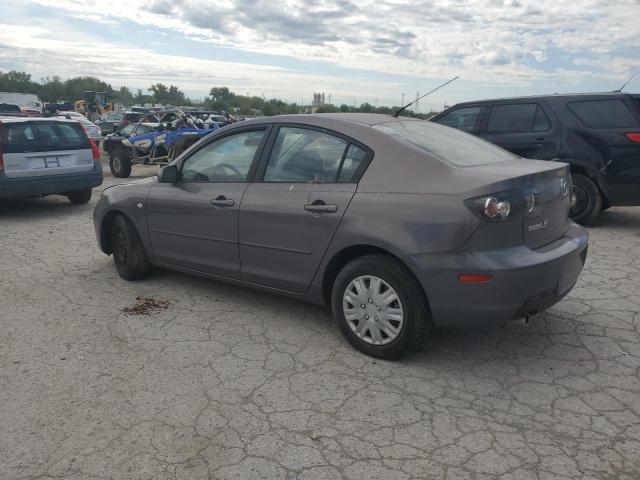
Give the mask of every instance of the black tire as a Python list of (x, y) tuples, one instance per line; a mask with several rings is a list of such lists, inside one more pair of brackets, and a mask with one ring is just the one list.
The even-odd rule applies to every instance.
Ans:
[(590, 224), (598, 215), (602, 209), (602, 197), (598, 188), (594, 181), (584, 175), (571, 173), (573, 186), (572, 197), (572, 205), (570, 215), (575, 222), (582, 224)]
[(115, 265), (118, 272), (121, 277), (127, 280), (134, 280), (142, 278), (148, 275), (151, 270), (152, 266), (148, 259), (141, 241), (135, 227), (129, 219), (122, 215), (117, 215), (112, 222), (110, 230), (112, 251)]
[(117, 148), (117, 149), (110, 153), (110, 171), (114, 177), (123, 178), (127, 178), (130, 176), (132, 168), (128, 152), (121, 148)]
[(84, 189), (86, 190), (81, 190), (68, 193), (67, 197), (72, 204), (85, 204), (89, 202), (92, 196), (92, 189)]
[[(426, 297), (424, 292), (416, 280), (406, 267), (388, 255), (375, 254), (361, 257), (349, 262), (338, 274), (333, 285), (331, 299), (333, 314), (346, 338), (353, 347), (370, 356), (387, 359), (397, 359), (407, 354), (409, 350), (420, 351), (424, 341), (431, 333), (432, 324)], [(360, 338), (352, 329), (346, 319), (343, 308), (343, 297), (348, 286), (356, 278), (368, 275), (378, 277), (395, 290), (405, 313), (403, 322), (399, 332), (394, 340), (384, 345), (375, 345)]]

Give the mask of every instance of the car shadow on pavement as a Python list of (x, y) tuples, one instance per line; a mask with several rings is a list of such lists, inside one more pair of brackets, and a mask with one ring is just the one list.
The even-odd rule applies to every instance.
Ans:
[(606, 228), (612, 228), (626, 230), (638, 230), (640, 223), (640, 207), (615, 207), (601, 212), (591, 225), (588, 225), (589, 228), (595, 228), (599, 229)]
[(76, 215), (84, 215), (93, 210), (93, 205), (89, 204), (81, 205), (77, 205), (71, 204), (67, 198), (63, 196), (49, 196), (44, 198), (4, 199), (0, 199), (0, 219), (5, 218), (18, 219), (23, 218), (27, 219), (42, 218), (62, 216), (66, 217)]

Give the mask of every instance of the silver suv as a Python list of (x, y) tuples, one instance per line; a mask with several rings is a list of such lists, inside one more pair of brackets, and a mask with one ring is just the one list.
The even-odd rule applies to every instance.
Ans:
[(77, 204), (86, 203), (91, 199), (92, 188), (101, 184), (103, 179), (99, 151), (93, 140), (89, 139), (82, 125), (74, 120), (46, 118), (0, 117), (0, 198), (43, 196), (56, 194), (67, 196), (71, 202)]

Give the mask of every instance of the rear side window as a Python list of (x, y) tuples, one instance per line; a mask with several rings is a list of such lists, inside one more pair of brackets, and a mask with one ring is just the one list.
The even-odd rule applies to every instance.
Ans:
[(125, 114), (125, 119), (131, 121), (131, 122), (138, 121), (141, 117), (143, 115), (139, 114)]
[[(264, 177), (264, 182), (314, 182), (333, 183), (345, 178), (341, 181), (350, 181), (355, 170), (351, 171), (362, 159), (357, 147), (346, 149), (349, 145), (347, 141), (330, 134), (310, 129), (291, 127), (282, 127), (279, 131)], [(347, 153), (352, 153), (343, 176), (341, 169), (344, 165), (343, 161)]]
[(391, 122), (375, 125), (374, 128), (395, 137), (424, 151), (440, 160), (450, 164), (462, 167), (494, 163), (511, 160), (519, 157), (503, 149), (472, 135), (431, 122), (413, 121), (401, 121), (397, 122)]
[(22, 153), (64, 150), (78, 150), (91, 148), (87, 137), (79, 123), (65, 122), (26, 122), (24, 123), (4, 123), (2, 131), (2, 141), (4, 153)]
[(468, 132), (472, 132), (474, 131), (478, 116), (480, 113), (482, 107), (464, 107), (453, 110), (434, 121), (443, 125), (444, 125)]
[(539, 132), (548, 130), (551, 126), (548, 118), (541, 107), (538, 104), (532, 103), (520, 104), (498, 105), (492, 107), (487, 128), (487, 133), (511, 133), (534, 132)]
[(596, 129), (619, 128), (634, 128), (639, 126), (638, 120), (634, 117), (632, 113), (622, 100), (618, 99), (612, 99), (608, 100), (598, 100), (571, 102), (568, 104), (569, 108), (578, 119), (587, 126)]

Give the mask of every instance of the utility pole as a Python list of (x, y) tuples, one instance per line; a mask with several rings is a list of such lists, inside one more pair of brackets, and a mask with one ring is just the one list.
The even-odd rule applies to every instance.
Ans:
[(414, 110), (417, 114), (419, 111), (419, 102), (420, 92), (418, 91), (417, 90), (416, 95), (415, 110)]
[(331, 100), (332, 96), (331, 93), (329, 93), (328, 98), (328, 103), (331, 104)]
[(402, 98), (400, 107), (404, 106), (405, 102), (404, 104), (405, 93), (403, 91), (402, 96)]

